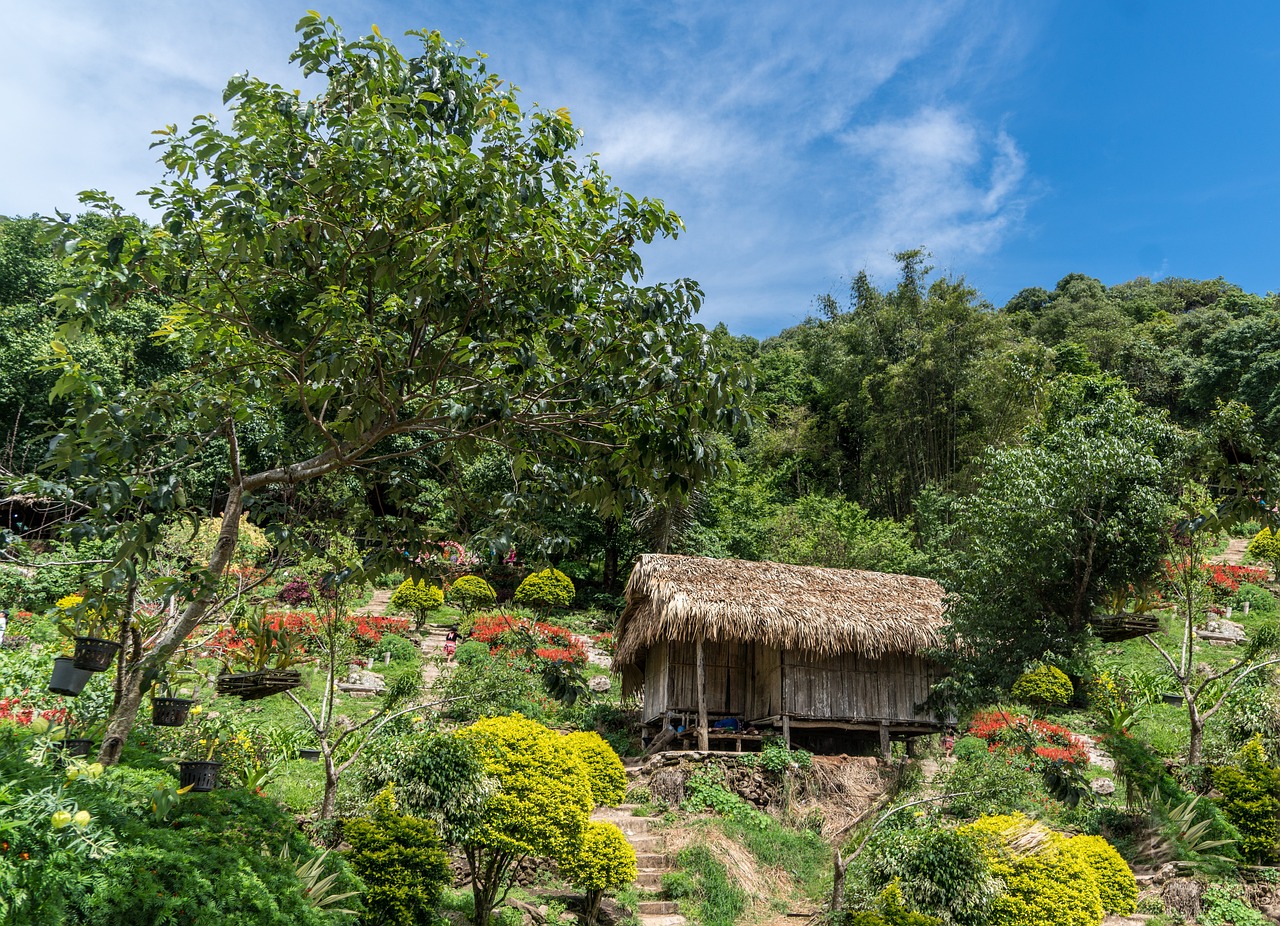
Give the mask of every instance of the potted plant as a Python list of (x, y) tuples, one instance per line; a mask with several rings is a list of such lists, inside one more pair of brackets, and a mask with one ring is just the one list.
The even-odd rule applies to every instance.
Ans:
[(220, 736), (211, 732), (200, 742), (205, 743), (206, 751), (203, 759), (178, 761), (180, 788), (198, 792), (209, 792), (217, 788), (222, 762), (213, 760), (214, 754), (221, 742)]
[(59, 726), (49, 728), (49, 736), (58, 751), (60, 760), (64, 762), (72, 758), (89, 758), (93, 753), (97, 736), (101, 731), (102, 724), (78, 722), (69, 712)]
[(264, 609), (249, 617), (233, 630), (235, 636), (241, 639), (223, 648), (223, 670), (218, 676), (216, 688), (219, 693), (236, 695), (243, 700), (257, 699), (282, 692), (301, 685), (301, 673), (290, 667), (302, 661), (303, 653), (292, 635), (283, 628), (273, 626)]
[(100, 672), (109, 670), (121, 646), (119, 642), (106, 638), (110, 630), (110, 620), (105, 608), (86, 608), (82, 594), (72, 594), (61, 599), (55, 604), (63, 613), (63, 619), (60, 623), (60, 631), (74, 640), (75, 646), (73, 659), (75, 668), (91, 672)]
[(74, 644), (68, 637), (63, 644), (61, 654), (55, 657), (51, 679), (48, 684), (48, 691), (71, 697), (78, 697), (94, 673), (90, 671), (78, 668), (74, 665), (73, 650)]
[(321, 750), (314, 748), (300, 748), (298, 751), (298, 758), (309, 761), (318, 761), (321, 756)]
[(165, 665), (157, 674), (151, 685), (152, 703), (152, 723), (157, 726), (176, 727), (185, 725), (194, 702), (195, 682), (194, 673), (184, 663), (173, 666)]

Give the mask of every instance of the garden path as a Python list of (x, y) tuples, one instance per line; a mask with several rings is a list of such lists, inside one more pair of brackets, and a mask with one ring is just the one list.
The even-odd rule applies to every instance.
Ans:
[(1225, 551), (1208, 558), (1212, 562), (1235, 565), (1239, 565), (1243, 563), (1250, 538), (1231, 538)]
[(388, 589), (376, 589), (372, 597), (368, 603), (352, 612), (354, 616), (380, 616), (391, 613), (389, 604), (392, 590)]
[[(666, 851), (666, 842), (662, 835), (651, 830), (651, 818), (632, 816), (633, 805), (621, 805), (615, 808), (599, 807), (592, 814), (592, 820), (611, 823), (619, 827), (636, 853), (638, 872), (636, 886), (642, 891), (658, 893), (662, 891), (661, 875), (672, 870)], [(639, 902), (637, 919), (641, 926), (685, 926), (687, 920), (678, 913), (678, 904), (669, 900), (644, 900)]]

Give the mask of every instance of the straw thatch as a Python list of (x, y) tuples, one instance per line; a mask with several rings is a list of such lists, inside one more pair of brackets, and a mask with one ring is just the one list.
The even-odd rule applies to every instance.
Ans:
[(863, 571), (672, 555), (641, 555), (626, 586), (627, 605), (619, 621), (614, 671), (640, 664), (650, 646), (661, 641), (755, 642), (782, 649), (829, 655), (852, 653), (872, 658), (891, 653), (916, 653), (941, 644), (939, 632), (943, 622), (943, 587), (929, 579)]

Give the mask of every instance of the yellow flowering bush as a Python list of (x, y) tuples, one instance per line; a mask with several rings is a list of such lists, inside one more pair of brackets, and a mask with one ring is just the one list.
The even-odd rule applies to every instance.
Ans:
[(581, 849), (577, 854), (560, 862), (559, 867), (561, 875), (572, 884), (584, 890), (586, 896), (587, 924), (594, 923), (605, 892), (631, 883), (637, 876), (637, 862), (634, 850), (618, 827), (609, 823), (594, 821), (587, 824)]
[(1138, 888), (1132, 871), (1113, 846), (1100, 836), (1078, 835), (1065, 840), (1064, 851), (1077, 856), (1092, 873), (1097, 881), (1102, 907), (1105, 913), (1125, 916), (1136, 910)]
[(973, 837), (981, 847), (993, 875), (1004, 881), (1006, 891), (992, 901), (988, 926), (1099, 926), (1103, 917), (1103, 907), (1097, 878), (1079, 853), (1066, 850), (1068, 838), (1020, 814), (983, 817), (956, 830), (961, 834)]
[(595, 731), (582, 731), (563, 735), (562, 740), (578, 757), (584, 765), (590, 778), (592, 798), (595, 804), (609, 806), (619, 804), (625, 797), (627, 782), (625, 769), (615, 750)]
[(476, 926), (486, 926), (502, 886), (509, 880), (514, 864), (525, 856), (550, 857), (562, 862), (576, 857), (581, 848), (592, 805), (591, 775), (575, 751), (564, 743), (564, 738), (537, 722), (517, 714), (480, 720), (455, 734), (461, 741), (475, 745), (486, 774), (496, 782), (496, 788), (484, 803), (480, 826), (464, 841), (463, 848), (473, 875)]

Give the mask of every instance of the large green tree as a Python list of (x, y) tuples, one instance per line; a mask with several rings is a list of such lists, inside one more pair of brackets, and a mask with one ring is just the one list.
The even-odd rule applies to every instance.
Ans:
[(219, 539), (205, 568), (166, 588), (184, 607), (157, 631), (149, 651), (131, 651), (100, 758), (114, 762), (132, 727), (145, 675), (170, 656), (218, 604), (215, 578), (228, 564), (244, 509), (288, 502), (302, 484), (348, 473), (370, 480), (399, 460), (427, 453), (444, 460), (491, 446), (505, 451), (525, 493), (552, 464), (577, 463), (583, 473), (609, 472), (614, 484), (677, 496), (719, 467), (715, 449), (698, 435), (735, 424), (741, 414), (737, 374), (718, 358), (704, 329), (691, 320), (702, 294), (692, 281), (642, 286), (638, 243), (676, 235), (683, 226), (660, 202), (636, 198), (613, 187), (595, 160), (577, 153), (580, 134), (564, 110), (522, 109), (513, 88), (433, 33), (410, 33), (421, 47), (409, 56), (378, 34), (348, 40), (331, 21), (309, 14), (300, 21), (301, 42), (293, 57), (319, 90), (313, 97), (240, 74), (227, 85), (230, 125), (200, 116), (185, 130), (168, 126), (158, 144), (167, 173), (149, 195), (160, 221), (141, 229), (104, 193), (86, 200), (109, 217), (94, 236), (68, 239), (81, 284), (63, 296), (69, 334), (90, 329), (116, 305), (147, 291), (167, 300), (167, 318), (156, 335), (191, 351), (188, 369), (119, 398), (102, 389), (90, 370), (68, 361), (56, 390), (74, 399), (75, 412), (54, 445), (50, 475), (37, 486), (89, 505), (78, 532), (110, 539), (117, 550), (88, 597), (126, 610), (138, 594), (140, 574), (164, 522), (184, 506), (184, 465), (218, 440), (224, 449), (225, 500)]
[(944, 582), (951, 595), (949, 610), (953, 672), (948, 684), (959, 696), (990, 697), (1003, 691), (1030, 663), (1048, 654), (1068, 659), (1079, 655), (1090, 617), (1110, 594), (1155, 576), (1163, 554), (1178, 482), (1187, 460), (1183, 434), (1160, 414), (1143, 407), (1120, 382), (1109, 378), (1067, 377), (1053, 384), (1043, 421), (1030, 428), (1023, 445), (990, 451), (985, 459), (979, 489), (956, 502), (952, 553)]

